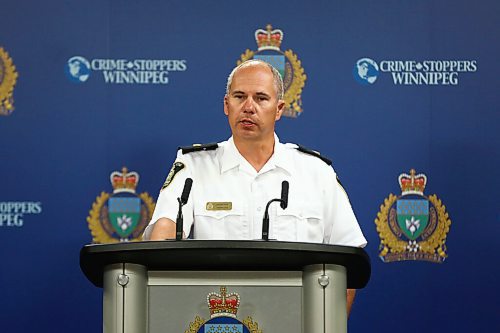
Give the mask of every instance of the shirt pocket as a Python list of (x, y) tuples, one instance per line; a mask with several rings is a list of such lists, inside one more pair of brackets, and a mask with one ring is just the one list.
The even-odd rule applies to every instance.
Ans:
[(210, 202), (214, 202), (216, 201), (201, 201), (205, 204), (195, 207), (194, 212), (194, 234), (196, 239), (248, 239), (248, 226), (247, 219), (245, 216), (245, 205), (234, 202), (231, 203), (232, 206), (230, 210), (212, 208), (211, 210), (206, 206)]
[(285, 241), (311, 242), (318, 243), (322, 243), (324, 236), (323, 209), (322, 205), (318, 203), (304, 202), (299, 205), (290, 205), (284, 210), (280, 208), (277, 211), (276, 223), (274, 228), (275, 234), (274, 238)]

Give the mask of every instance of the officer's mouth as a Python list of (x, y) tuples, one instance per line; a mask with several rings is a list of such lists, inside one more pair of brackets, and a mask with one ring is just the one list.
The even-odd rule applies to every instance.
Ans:
[(249, 119), (245, 119), (247, 118), (240, 120), (239, 123), (240, 124), (245, 128), (249, 128), (257, 125), (256, 124), (256, 123)]

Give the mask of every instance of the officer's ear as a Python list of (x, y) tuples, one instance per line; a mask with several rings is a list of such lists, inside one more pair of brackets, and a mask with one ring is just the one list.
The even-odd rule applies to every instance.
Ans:
[(278, 103), (277, 107), (277, 111), (275, 119), (277, 122), (280, 119), (285, 108), (285, 101), (283, 100), (279, 100)]
[(224, 97), (224, 112), (226, 116), (230, 115), (228, 113), (228, 98), (227, 93)]

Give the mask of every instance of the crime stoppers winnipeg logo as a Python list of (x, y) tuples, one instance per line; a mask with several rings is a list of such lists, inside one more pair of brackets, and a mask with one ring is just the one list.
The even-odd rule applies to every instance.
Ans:
[(8, 202), (0, 202), (0, 227), (23, 227), (25, 223), (26, 217), (29, 215), (37, 215), (42, 213), (42, 202), (26, 201), (10, 201)]
[(467, 73), (472, 73), (477, 71), (477, 62), (474, 60), (423, 60), (419, 61), (413, 60), (383, 60), (378, 63), (372, 59), (368, 58), (362, 58), (355, 62), (352, 72), (355, 80), (362, 85), (370, 85), (375, 83), (378, 77), (381, 80), (382, 76), (389, 75), (394, 85), (413, 86), (427, 85), (454, 86), (458, 85), (462, 74)]
[(302, 107), (301, 94), (305, 84), (306, 78), (304, 70), (301, 66), (301, 62), (291, 49), (283, 52), (280, 49), (284, 34), (282, 30), (278, 29), (273, 29), (271, 25), (267, 25), (266, 30), (261, 29), (255, 30), (255, 38), (258, 47), (258, 51), (252, 51), (248, 49), (240, 56), (240, 60), (237, 63), (238, 65), (245, 61), (252, 59), (258, 59), (269, 63), (279, 71), (283, 79), (285, 94), (284, 93), (285, 107), (283, 114), (284, 116), (294, 118), (300, 115), (303, 110)]
[(82, 83), (87, 82), (92, 76), (96, 79), (103, 79), (106, 84), (142, 84), (165, 85), (170, 83), (170, 74), (173, 72), (183, 72), (187, 70), (187, 61), (183, 59), (121, 59), (98, 58), (89, 60), (82, 56), (74, 56), (69, 58), (65, 65), (65, 71), (66, 75), (71, 82), (78, 83)]
[(113, 194), (102, 192), (94, 202), (87, 218), (88, 225), (92, 235), (94, 243), (110, 243), (141, 240), (142, 234), (152, 216), (155, 205), (152, 198), (146, 192), (136, 195), (136, 189), (139, 179), (139, 174), (135, 172), (128, 172), (127, 168), (123, 167), (121, 172), (115, 171), (110, 175), (110, 179), (113, 189)]
[(439, 198), (435, 194), (425, 197), (424, 192), (427, 182), (427, 177), (423, 174), (417, 174), (413, 168), (409, 174), (403, 173), (398, 178), (401, 189), (401, 195), (390, 194), (385, 200), (378, 213), (375, 222), (380, 239), (380, 251), (379, 255), (382, 261), (387, 262), (410, 260), (420, 260), (441, 263), (447, 258), (446, 238), (450, 228), (451, 222), (444, 206)]

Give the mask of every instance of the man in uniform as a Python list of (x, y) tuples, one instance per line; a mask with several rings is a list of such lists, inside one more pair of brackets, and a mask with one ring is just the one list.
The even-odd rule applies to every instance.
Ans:
[[(196, 239), (261, 239), (264, 210), (269, 200), (281, 197), (282, 181), (289, 181), (288, 206), (284, 210), (278, 204), (269, 206), (270, 224), (269, 238), (284, 241), (308, 242), (363, 247), (366, 242), (352, 210), (349, 200), (328, 160), (317, 153), (294, 144), (281, 144), (275, 133), (275, 123), (281, 117), (285, 104), (283, 97), (283, 82), (279, 72), (267, 63), (257, 60), (249, 60), (236, 67), (229, 76), (224, 101), (224, 112), (228, 118), (232, 134), (228, 141), (217, 144), (201, 145), (179, 149), (175, 162), (161, 190), (152, 219), (144, 234), (144, 239), (157, 240), (175, 238), (175, 220), (178, 208), (177, 198), (181, 196), (186, 178), (192, 178), (193, 184), (189, 199), (184, 208), (184, 235), (191, 234)], [(348, 311), (351, 306), (355, 291), (348, 289)]]

